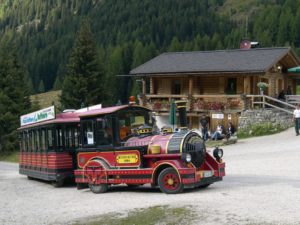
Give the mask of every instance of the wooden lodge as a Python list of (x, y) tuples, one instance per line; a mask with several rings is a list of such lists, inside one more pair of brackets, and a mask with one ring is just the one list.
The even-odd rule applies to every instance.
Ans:
[(209, 51), (185, 52), (172, 52), (162, 54), (141, 65), (130, 72), (131, 76), (142, 80), (142, 93), (139, 99), (141, 105), (146, 106), (157, 112), (159, 125), (168, 124), (168, 118), (170, 103), (171, 99), (178, 100), (186, 100), (188, 105), (187, 109), (188, 113), (189, 127), (197, 129), (200, 127), (199, 118), (204, 115), (210, 118), (211, 129), (214, 129), (219, 122), (226, 126), (228, 121), (232, 121), (233, 124), (237, 125), (239, 116), (241, 112), (251, 106), (249, 102), (248, 96), (262, 94), (257, 85), (260, 81), (268, 84), (268, 86), (264, 91), (264, 95), (270, 96), (276, 98), (281, 90), (287, 90), (290, 85), (293, 94), (295, 94), (298, 75), (288, 73), (287, 70), (300, 65), (300, 60), (290, 47), (282, 47), (280, 48), (264, 48)]

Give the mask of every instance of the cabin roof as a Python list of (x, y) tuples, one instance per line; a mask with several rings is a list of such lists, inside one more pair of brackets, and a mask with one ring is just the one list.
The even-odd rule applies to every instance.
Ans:
[(21, 127), (17, 129), (19, 130), (26, 129), (28, 128), (40, 126), (52, 124), (67, 123), (79, 123), (80, 121), (79, 114), (74, 112), (67, 112), (63, 113), (57, 114), (55, 119), (48, 120), (36, 123), (29, 124)]
[(184, 73), (220, 73), (222, 72), (227, 73), (231, 72), (236, 73), (254, 73), (265, 72), (289, 53), (295, 58), (295, 64), (300, 64), (299, 60), (290, 47), (279, 47), (277, 48), (266, 48), (246, 49), (226, 50), (206, 51), (174, 52), (164, 53), (130, 71), (130, 75), (149, 75), (153, 74)]
[(131, 106), (132, 105), (122, 105), (120, 106), (107, 107), (105, 108), (92, 110), (80, 113), (79, 117), (89, 117), (98, 115), (102, 115), (114, 113), (120, 110), (128, 108), (140, 108), (150, 110), (147, 108), (135, 105)]
[(124, 109), (128, 108), (145, 109), (150, 111), (149, 109), (141, 106), (135, 105), (120, 105), (122, 106), (105, 107), (107, 108), (97, 109), (91, 110), (83, 112), (68, 112), (57, 114), (55, 119), (53, 119), (36, 123), (30, 124), (23, 126), (22, 126), (17, 130), (22, 130), (28, 128), (52, 124), (67, 123), (79, 123), (80, 121), (80, 117), (90, 117), (100, 115), (110, 114), (118, 111)]

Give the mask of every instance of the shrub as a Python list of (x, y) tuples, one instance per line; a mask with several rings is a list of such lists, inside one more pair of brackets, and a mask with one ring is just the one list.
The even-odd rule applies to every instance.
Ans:
[(278, 133), (286, 129), (286, 128), (279, 125), (280, 124), (274, 125), (271, 123), (263, 123), (261, 124), (254, 124), (244, 129), (239, 129), (238, 134), (238, 138), (245, 138), (259, 136), (269, 135), (273, 134)]

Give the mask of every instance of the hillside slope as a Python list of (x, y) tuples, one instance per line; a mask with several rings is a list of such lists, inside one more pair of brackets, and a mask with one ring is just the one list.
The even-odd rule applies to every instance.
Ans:
[(42, 87), (48, 90), (54, 87), (58, 88), (66, 71), (66, 65), (76, 32), (83, 18), (89, 18), (99, 50), (104, 57), (107, 76), (113, 76), (117, 74), (127, 74), (130, 69), (144, 62), (150, 58), (164, 51), (199, 50), (227, 49), (238, 48), (240, 40), (246, 37), (252, 40), (258, 40), (263, 47), (291, 45), (299, 53), (300, 41), (300, 0), (242, 0), (216, 0), (212, 1), (206, 0), (148, 0), (140, 1), (130, 0), (126, 1), (120, 0), (111, 1), (107, 0), (48, 0), (44, 1), (36, 0), (0, 0), (0, 43), (10, 44), (14, 43), (29, 72), (35, 91)]

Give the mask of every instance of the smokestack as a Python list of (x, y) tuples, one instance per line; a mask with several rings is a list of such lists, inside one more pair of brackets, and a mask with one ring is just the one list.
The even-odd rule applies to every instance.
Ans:
[(179, 100), (181, 101), (175, 101), (179, 114), (180, 127), (183, 128), (187, 128), (187, 119), (186, 108), (187, 108), (186, 104), (187, 102), (183, 100)]

